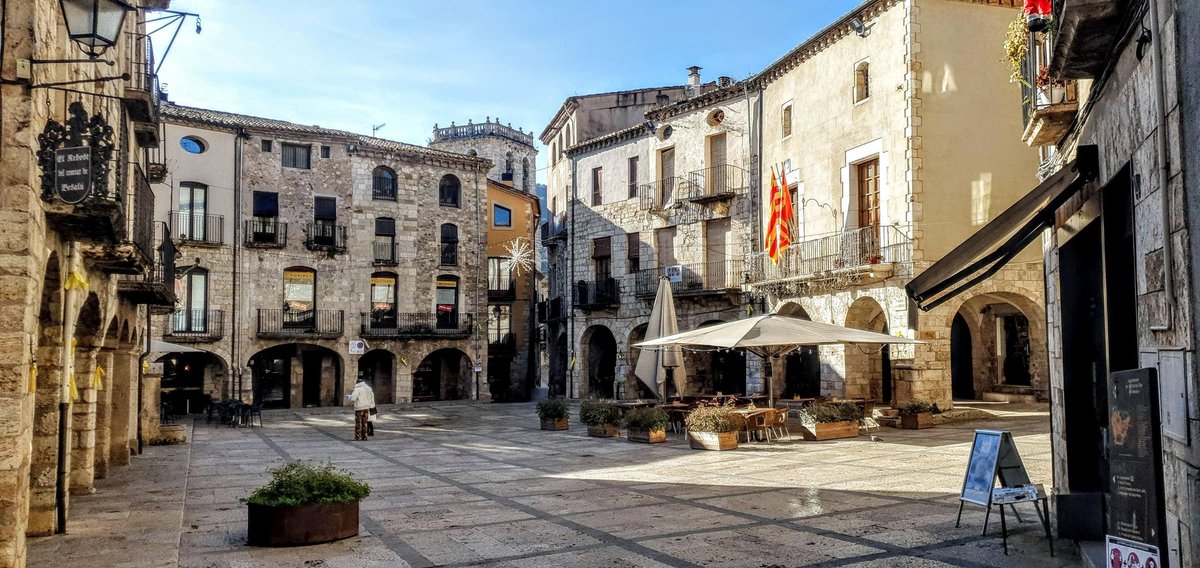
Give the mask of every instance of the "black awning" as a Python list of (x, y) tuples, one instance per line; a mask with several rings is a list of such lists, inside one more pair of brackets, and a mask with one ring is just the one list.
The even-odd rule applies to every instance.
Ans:
[(1085, 185), (1095, 179), (1098, 173), (1098, 151), (1096, 146), (1079, 146), (1076, 152), (1076, 159), (1062, 168), (906, 285), (907, 293), (922, 310), (928, 311), (991, 276), (1039, 236), (1046, 227), (1053, 225), (1056, 210)]

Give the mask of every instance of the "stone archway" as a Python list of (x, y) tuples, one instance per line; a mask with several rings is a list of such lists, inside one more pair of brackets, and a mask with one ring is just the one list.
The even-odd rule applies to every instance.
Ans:
[(395, 400), (395, 355), (390, 351), (383, 349), (374, 349), (361, 356), (358, 361), (358, 377), (363, 379), (371, 386), (377, 404), (392, 404)]
[(581, 396), (594, 396), (612, 399), (614, 395), (614, 384), (616, 368), (617, 344), (615, 337), (607, 327), (602, 325), (594, 325), (587, 328), (581, 336), (579, 361), (582, 377), (581, 386), (585, 387), (586, 392), (580, 392)]
[[(885, 405), (893, 404), (895, 396), (889, 346), (859, 345), (848, 345), (844, 347), (845, 359), (845, 393), (847, 397), (871, 399)], [(850, 307), (847, 313), (845, 326), (853, 328), (888, 334), (887, 315), (880, 304), (873, 298), (865, 296), (856, 300)]]
[(202, 413), (212, 401), (219, 400), (224, 389), (224, 377), (228, 376), (228, 363), (221, 357), (213, 353), (206, 352), (168, 353), (158, 358), (157, 362), (162, 363), (161, 398), (165, 408), (177, 415)]
[[(689, 373), (688, 381), (685, 392), (689, 394), (747, 394), (746, 369), (746, 354), (742, 349), (732, 350), (684, 350), (685, 368)], [(721, 320), (708, 320), (698, 324), (698, 328), (727, 323)]]
[(424, 358), (413, 372), (413, 385), (412, 398), (413, 402), (428, 401), (457, 400), (469, 399), (473, 390), (473, 369), (470, 358), (460, 350), (452, 348), (445, 348), (434, 351)]
[(1041, 309), (1035, 301), (1014, 292), (987, 292), (968, 298), (950, 316), (951, 386), (956, 398), (970, 391), (977, 397), (1023, 400), (1044, 399), (1048, 397), (1048, 380), (1045, 366), (1046, 352), (1045, 326), (1041, 318)]
[(63, 348), (63, 286), (57, 252), (52, 252), (46, 264), (42, 285), (35, 365), (36, 376), (32, 377), (35, 409), (34, 414), (29, 489), (29, 507), (26, 534), (33, 536), (45, 536), (53, 534), (56, 528), (57, 482), (56, 474), (59, 457), (57, 450), (59, 436), (61, 391), (64, 377), (60, 353)]
[(298, 408), (312, 406), (340, 406), (342, 402), (340, 394), (344, 391), (342, 376), (343, 363), (340, 355), (332, 349), (311, 344), (289, 343), (263, 349), (251, 356), (248, 363), (251, 372), (253, 401), (268, 408)]
[[(802, 397), (809, 398), (821, 396), (821, 365), (818, 347), (813, 346), (800, 348), (790, 353), (784, 358), (783, 365), (784, 380), (782, 393), (782, 397)], [(785, 302), (779, 308), (776, 313), (811, 321), (809, 314), (800, 304), (793, 302)]]

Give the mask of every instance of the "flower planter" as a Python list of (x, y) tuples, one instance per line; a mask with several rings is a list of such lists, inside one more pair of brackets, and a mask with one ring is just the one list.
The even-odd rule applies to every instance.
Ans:
[(932, 412), (919, 412), (921, 413), (900, 414), (900, 424), (902, 429), (922, 429), (929, 428), (934, 426), (933, 416)]
[(558, 418), (556, 419), (540, 419), (540, 430), (568, 430), (569, 427), (567, 418)]
[(816, 441), (857, 437), (859, 434), (859, 425), (857, 421), (844, 421), (840, 422), (802, 423), (801, 426), (802, 435), (805, 440)]
[(639, 430), (631, 428), (627, 430), (627, 439), (632, 442), (637, 442), (653, 444), (654, 443), (664, 443), (666, 440), (666, 433), (665, 429), (651, 430)]
[(358, 534), (359, 518), (359, 501), (301, 505), (272, 506), (248, 504), (248, 544), (252, 546), (296, 546), (323, 543), (348, 538)]
[(612, 424), (590, 425), (587, 426), (587, 435), (593, 437), (610, 438), (619, 436), (619, 428), (617, 424), (611, 423)]
[(737, 432), (688, 432), (689, 444), (692, 449), (713, 450), (726, 450), (737, 449), (738, 445)]

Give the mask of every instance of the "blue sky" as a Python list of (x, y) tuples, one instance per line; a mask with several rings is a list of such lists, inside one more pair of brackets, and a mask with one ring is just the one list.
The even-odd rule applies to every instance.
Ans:
[[(860, 0), (784, 0), (656, 2), (624, 0), (591, 3), (572, 0), (445, 0), (441, 2), (381, 0), (173, 0), (171, 9), (201, 13), (204, 32), (196, 36), (191, 20), (185, 25), (162, 68), (161, 78), (174, 102), (368, 133), (374, 124), (386, 123), (379, 136), (424, 146), (433, 126), (495, 117), (538, 135), (564, 100), (571, 95), (684, 83), (688, 65), (701, 65), (706, 82), (724, 74), (739, 79), (759, 70), (855, 6)], [(161, 57), (172, 30), (155, 34), (156, 50)], [(545, 168), (544, 148), (538, 166)]]

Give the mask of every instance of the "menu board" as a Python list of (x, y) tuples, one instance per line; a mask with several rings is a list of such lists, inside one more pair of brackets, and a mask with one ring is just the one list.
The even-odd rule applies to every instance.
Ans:
[[(1156, 370), (1152, 367), (1111, 373), (1108, 380), (1109, 396), (1108, 443), (1110, 484), (1108, 497), (1107, 534), (1120, 540), (1145, 545), (1157, 549), (1163, 547), (1165, 535), (1163, 510), (1161, 443)], [(1114, 552), (1110, 541), (1109, 552)]]
[(1004, 431), (976, 430), (962, 489), (960, 500), (985, 506), (991, 503), (993, 488), (998, 475), (1001, 487), (1023, 487), (1031, 484), (1010, 432)]

